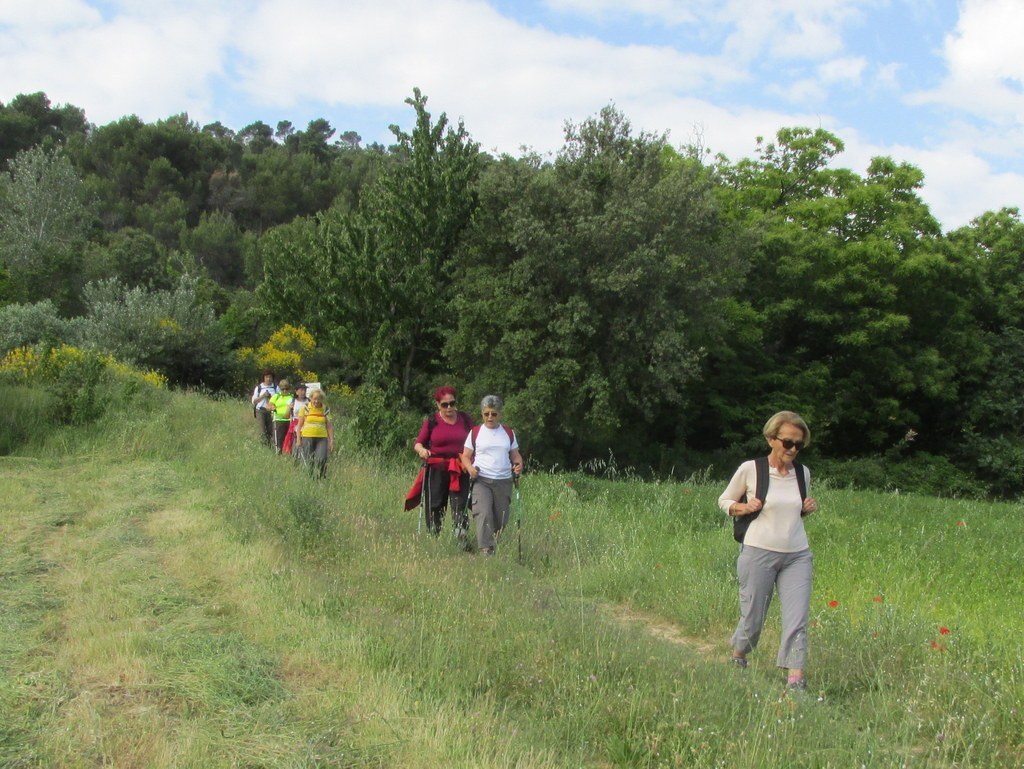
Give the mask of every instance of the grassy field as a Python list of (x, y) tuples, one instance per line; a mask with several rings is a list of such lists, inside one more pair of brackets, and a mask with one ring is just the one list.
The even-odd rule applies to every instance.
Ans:
[(0, 767), (39, 767), (1018, 767), (1024, 764), (1024, 600), (1021, 595), (1024, 530), (1020, 506), (847, 491), (824, 482), (814, 484), (821, 511), (807, 521), (816, 562), (808, 694), (784, 696), (782, 674), (773, 665), (778, 634), (776, 611), (747, 672), (729, 668), (727, 640), (736, 619), (735, 546), (716, 504), (719, 485), (604, 480), (579, 474), (527, 475), (522, 482), (522, 560), (514, 529), (491, 560), (459, 552), (447, 531), (439, 540), (417, 534), (416, 514), (400, 511), (415, 466), (412, 455), (387, 461), (357, 453), (343, 434), (326, 483), (317, 483), (255, 443), (255, 424), (245, 406), (174, 394), (163, 412), (135, 415), (102, 430), (62, 430), (0, 463)]

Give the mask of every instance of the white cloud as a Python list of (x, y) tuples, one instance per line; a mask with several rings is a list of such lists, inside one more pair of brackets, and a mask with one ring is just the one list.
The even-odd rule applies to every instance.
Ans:
[(764, 54), (779, 59), (818, 59), (838, 55), (844, 48), (843, 37), (847, 25), (861, 18), (865, 3), (861, 0), (728, 0), (716, 15), (719, 21), (735, 28), (726, 44), (726, 53), (748, 60)]
[(83, 0), (49, 0), (45, 2), (38, 0), (0, 0), (0, 25), (7, 25), (13, 27), (19, 35), (40, 27), (49, 29), (74, 26), (85, 23), (97, 23), (101, 18), (100, 13)]
[(946, 38), (944, 52), (949, 74), (938, 89), (912, 95), (910, 102), (939, 104), (972, 114), (980, 120), (997, 125), (1013, 124), (1024, 125), (1024, 58), (1020, 56), (1021, 41), (1024, 37), (1024, 5), (1018, 0), (964, 0), (956, 30)]
[(829, 60), (818, 67), (818, 72), (823, 81), (831, 83), (839, 82), (854, 83), (860, 82), (867, 67), (867, 61), (862, 57), (846, 57)]
[(650, 18), (669, 25), (682, 25), (698, 22), (710, 4), (706, 2), (693, 1), (684, 3), (677, 0), (546, 0), (545, 5), (554, 11), (601, 20), (615, 19), (630, 15)]
[[(896, 0), (629, 0), (549, 0), (549, 9), (617, 24), (617, 33), (627, 30), (625, 19), (640, 23), (633, 45), (612, 44), (586, 35), (562, 34), (504, 16), (485, 0), (295, 0), (285, 3), (262, 0), (179, 0), (175, 3), (117, 0), (99, 6), (80, 0), (0, 0), (0, 100), (43, 89), (52, 100), (82, 106), (91, 121), (103, 124), (133, 112), (149, 122), (185, 111), (200, 123), (218, 120), (239, 129), (231, 108), (242, 103), (250, 118), (274, 121), (281, 111), (332, 118), (331, 111), (374, 110), (408, 126), (413, 112), (402, 104), (417, 85), (430, 97), (429, 109), (460, 119), (484, 149), (515, 153), (524, 145), (546, 153), (562, 146), (564, 120), (579, 122), (613, 102), (640, 131), (670, 132), (674, 145), (696, 140), (734, 159), (753, 154), (757, 135), (772, 138), (780, 126), (822, 126), (842, 137), (861, 174), (871, 154), (885, 154), (919, 165), (928, 175), (924, 195), (945, 225), (961, 225), (984, 209), (1024, 202), (1019, 169), (1004, 161), (1024, 153), (1023, 60), (1016, 55), (1017, 40), (1024, 36), (1024, 5), (1017, 0), (964, 0), (958, 27), (945, 41), (949, 74), (941, 89), (915, 97), (934, 111), (915, 142), (876, 150), (859, 139), (860, 123), (841, 125), (830, 108), (831, 89), (870, 87), (886, 98), (912, 65), (873, 61), (851, 54), (845, 42), (874, 4)], [(702, 51), (643, 43), (652, 24), (691, 25), (700, 35)], [(972, 123), (953, 123), (956, 113), (982, 116)], [(388, 140), (385, 124), (366, 141)]]

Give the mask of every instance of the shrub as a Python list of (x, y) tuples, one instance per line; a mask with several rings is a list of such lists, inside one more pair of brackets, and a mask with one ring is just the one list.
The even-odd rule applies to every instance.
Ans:
[(387, 453), (394, 453), (410, 447), (419, 427), (421, 417), (409, 411), (406, 402), (397, 394), (397, 386), (391, 384), (387, 390), (375, 385), (362, 385), (351, 399), (353, 412), (351, 426), (357, 444), (364, 448), (375, 448)]
[(137, 401), (141, 396), (158, 393), (166, 387), (166, 379), (159, 373), (136, 370), (100, 352), (65, 345), (42, 352), (23, 347), (10, 351), (0, 362), (0, 391), (4, 391), (4, 400), (14, 410), (20, 410), (20, 399), (28, 391), (35, 395), (23, 408), (30, 411), (38, 407), (46, 411), (40, 420), (29, 415), (23, 418), (10, 417), (12, 436), (7, 451), (34, 434), (39, 426), (61, 424), (84, 425), (100, 420), (113, 406), (120, 409), (127, 400)]

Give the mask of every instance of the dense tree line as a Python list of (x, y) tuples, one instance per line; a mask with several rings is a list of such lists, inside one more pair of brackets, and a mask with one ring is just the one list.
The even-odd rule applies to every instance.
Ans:
[(386, 445), (405, 437), (401, 413), (421, 411), (430, 386), (452, 381), (468, 396), (501, 392), (536, 461), (572, 465), (613, 455), (619, 464), (678, 474), (759, 450), (758, 428), (768, 413), (787, 407), (803, 412), (816, 431), (816, 464), (864, 485), (897, 485), (933, 492), (1015, 494), (1024, 463), (1024, 224), (1014, 207), (983, 214), (968, 226), (944, 233), (918, 194), (925, 180), (919, 169), (885, 156), (873, 159), (863, 175), (835, 166), (843, 141), (822, 129), (789, 128), (756, 143), (756, 157), (735, 161), (692, 147), (673, 147), (665, 135), (634, 133), (625, 115), (611, 107), (566, 129), (564, 147), (553, 157), (487, 155), (464, 127), (427, 111), (427, 99), (417, 90), (407, 102), (416, 117), (410, 133), (393, 126), (394, 144), (363, 147), (359, 136), (314, 119), (304, 130), (258, 122), (235, 131), (218, 123), (200, 127), (181, 114), (149, 125), (132, 115), (105, 126), (90, 125), (79, 107), (52, 105), (43, 93), (18, 96), (0, 109), (0, 322), (4, 347), (72, 341), (163, 371), (176, 384), (241, 390), (253, 361), (232, 351), (257, 347), (284, 325), (302, 326), (317, 340), (314, 367), (323, 379), (355, 387), (364, 439)]

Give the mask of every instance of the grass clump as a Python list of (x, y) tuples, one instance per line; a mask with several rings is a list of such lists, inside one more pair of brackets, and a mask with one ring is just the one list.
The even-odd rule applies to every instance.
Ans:
[(786, 696), (773, 662), (779, 622), (771, 613), (760, 648), (745, 673), (726, 666), (727, 640), (736, 618), (735, 543), (715, 503), (719, 489), (702, 483), (656, 483), (562, 474), (527, 475), (522, 482), (522, 527), (506, 530), (495, 559), (460, 552), (448, 530), (439, 538), (416, 534), (416, 514), (400, 511), (416, 462), (361, 455), (342, 421), (327, 481), (314, 482), (294, 463), (259, 446), (247, 407), (168, 392), (157, 412), (105, 422), (99, 430), (56, 432), (3, 462), (3, 566), (0, 590), (6, 633), (0, 641), (0, 704), (9, 715), (0, 730), (0, 755), (10, 766), (89, 766), (724, 767), (1016, 767), (1024, 759), (1021, 661), (1014, 647), (1024, 616), (1006, 609), (1006, 575), (1016, 573), (1024, 540), (1017, 506), (816, 487), (821, 510), (806, 521), (816, 558), (808, 695)]

